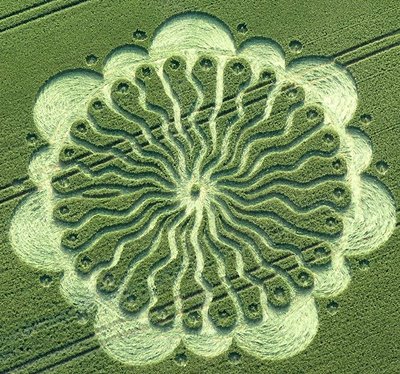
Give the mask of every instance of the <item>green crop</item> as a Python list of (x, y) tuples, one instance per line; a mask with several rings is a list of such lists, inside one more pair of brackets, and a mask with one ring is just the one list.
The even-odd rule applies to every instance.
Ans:
[[(397, 326), (398, 232), (395, 226), (398, 202), (399, 145), (398, 136), (398, 23), (399, 5), (394, 1), (372, 2), (312, 2), (306, 6), (292, 1), (282, 3), (233, 1), (213, 4), (199, 1), (166, 2), (161, 8), (158, 2), (75, 0), (4, 0), (0, 5), (1, 149), (0, 202), (2, 206), (0, 283), (2, 314), (0, 321), (0, 373), (160, 373), (358, 373), (399, 372), (399, 335)], [(153, 42), (170, 20), (194, 11), (193, 20), (204, 17), (226, 24), (237, 52), (227, 57), (216, 47), (189, 52), (182, 46), (158, 51)], [(83, 110), (60, 121), (57, 129), (67, 128), (64, 134), (50, 131), (53, 107), (62, 112), (64, 95), (74, 94), (74, 86), (48, 98), (48, 112), (38, 112), (38, 103), (52, 84), (68, 75), (84, 86), (88, 80), (93, 86)], [(289, 337), (302, 327), (307, 308), (289, 325), (277, 323), (262, 330), (267, 315), (281, 316), (299, 312), (298, 301), (310, 297), (317, 316), (318, 333), (292, 357), (280, 357), (280, 349), (293, 343), (274, 335), (276, 330)], [(352, 103), (348, 95), (336, 92), (337, 109), (317, 97), (327, 93), (343, 76), (312, 76), (314, 70), (302, 71), (303, 59), (319, 66), (339, 67), (358, 91), (353, 115), (338, 125)], [(372, 234), (348, 230), (352, 210), (358, 209), (356, 181), (359, 174), (369, 187), (367, 196), (388, 195), (388, 200), (370, 210)], [(348, 237), (357, 239), (364, 238), (335, 273), (348, 272), (351, 284), (329, 294), (321, 286), (321, 275), (338, 266), (338, 243)], [(267, 43), (283, 55), (266, 66), (243, 50)], [(119, 53), (146, 55), (149, 50), (151, 58), (140, 61), (120, 60), (114, 65), (110, 64)], [(141, 341), (141, 329), (128, 326), (146, 319), (154, 336)], [(264, 358), (257, 347), (275, 339), (276, 352)], [(375, 253), (362, 249), (380, 235), (385, 237)], [(54, 261), (46, 254), (59, 237), (59, 258)], [(129, 362), (129, 350), (139, 346), (144, 359)], [(390, 207), (391, 225), (385, 234), (374, 229), (383, 226)], [(160, 352), (169, 352), (160, 361), (151, 350), (159, 338)], [(192, 38), (218, 44), (219, 40), (199, 34)], [(315, 97), (310, 98), (310, 87), (317, 87)], [(178, 28), (169, 40), (181, 37)], [(51, 151), (56, 164), (47, 161)], [(310, 74), (306, 83), (297, 78)], [(74, 288), (75, 276), (82, 288)], [(116, 349), (113, 340), (124, 342)], [(43, 196), (51, 190), (48, 202)], [(287, 66), (278, 65), (281, 57)]]

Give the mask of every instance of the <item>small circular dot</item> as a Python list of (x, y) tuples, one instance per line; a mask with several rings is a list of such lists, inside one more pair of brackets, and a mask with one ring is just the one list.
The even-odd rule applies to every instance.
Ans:
[(65, 150), (64, 148), (64, 155), (67, 157), (72, 157), (74, 154), (74, 150), (70, 148), (66, 148)]
[(69, 209), (67, 206), (61, 206), (59, 210), (61, 214), (68, 214), (70, 210)]
[(203, 58), (200, 62), (200, 65), (205, 69), (210, 69), (213, 65), (212, 61), (211, 60), (207, 58)]
[(221, 310), (220, 312), (219, 310), (219, 314), (218, 312), (220, 318), (224, 319), (228, 317), (229, 315), (229, 313), (225, 310)]
[(136, 296), (134, 295), (130, 295), (126, 298), (126, 302), (130, 304), (134, 304), (136, 301)]
[(200, 320), (200, 316), (199, 312), (195, 311), (196, 312), (192, 312), (188, 315), (188, 319), (192, 322), (196, 322)]
[(59, 182), (60, 186), (64, 187), (65, 188), (69, 186), (69, 180), (66, 178), (62, 178), (64, 179), (60, 179)]
[(52, 277), (46, 274), (45, 274), (41, 276), (40, 276), (39, 280), (41, 284), (45, 287), (51, 286), (49, 285), (51, 284), (53, 280)]
[(250, 312), (257, 312), (259, 309), (259, 305), (255, 303), (251, 303), (253, 304), (249, 304), (248, 308)]
[(156, 312), (159, 317), (161, 320), (165, 320), (168, 316), (169, 314), (167, 310), (164, 310)]
[(345, 192), (343, 188), (339, 188), (339, 187), (334, 189), (333, 193), (336, 199), (340, 199), (343, 198)]
[(80, 262), (83, 267), (86, 268), (90, 265), (92, 261), (88, 256), (85, 256), (81, 258)]
[(78, 132), (82, 133), (86, 132), (87, 128), (86, 125), (87, 124), (81, 123), (79, 124), (78, 124), (76, 128)]
[(237, 119), (237, 117), (235, 116), (231, 116), (226, 120), (226, 124), (228, 125), (232, 125)]
[(359, 261), (359, 265), (360, 269), (365, 270), (367, 270), (368, 269), (370, 265), (370, 261), (367, 259), (362, 259)]
[(338, 303), (334, 301), (330, 301), (327, 305), (327, 309), (329, 313), (333, 315), (337, 313), (338, 311), (339, 305)]
[(238, 32), (244, 34), (248, 32), (248, 28), (246, 23), (240, 23), (239, 25), (238, 23), (237, 30)]
[(98, 60), (97, 56), (93, 55), (95, 54), (91, 54), (87, 56), (86, 57), (86, 63), (91, 66), (92, 65), (96, 64)]
[(371, 122), (372, 120), (372, 116), (369, 114), (362, 114), (360, 117), (360, 121), (365, 124), (367, 124)]
[(338, 160), (334, 160), (332, 163), (333, 168), (337, 170), (339, 170), (340, 169), (342, 165), (341, 161), (337, 159)]
[(262, 80), (269, 81), (274, 79), (274, 73), (270, 71), (266, 70), (262, 72), (261, 75)]
[(172, 59), (169, 64), (170, 68), (174, 70), (177, 70), (180, 66), (180, 62), (178, 60), (174, 59)]
[(119, 84), (117, 88), (118, 92), (123, 93), (124, 93), (128, 92), (129, 88), (129, 85), (127, 83), (123, 82)]
[(316, 248), (314, 252), (316, 257), (319, 258), (320, 258), (326, 255), (327, 253), (325, 248), (323, 247), (320, 247)]
[(239, 62), (235, 62), (232, 66), (232, 70), (237, 74), (239, 74), (244, 70), (244, 66), (243, 64)]
[(241, 359), (241, 354), (238, 352), (237, 352), (233, 351), (235, 352), (230, 352), (228, 355), (229, 360), (234, 363), (238, 363)]
[(115, 281), (114, 276), (112, 274), (108, 274), (103, 278), (103, 282), (106, 287), (112, 287), (114, 285)]
[(174, 359), (175, 363), (180, 366), (186, 366), (188, 361), (188, 358), (186, 354), (184, 353), (179, 353), (178, 355), (177, 353)]
[(298, 40), (292, 40), (289, 44), (289, 48), (290, 48), (292, 52), (296, 53), (300, 53), (302, 51), (303, 47), (302, 43)]
[(296, 98), (297, 96), (299, 91), (298, 90), (296, 87), (290, 87), (287, 91), (287, 96), (292, 99)]
[(77, 235), (75, 234), (71, 234), (68, 236), (68, 240), (72, 242), (76, 241), (77, 239)]
[(38, 139), (36, 134), (32, 133), (28, 133), (30, 134), (27, 134), (26, 139), (29, 143), (35, 143), (37, 140)]
[(147, 37), (147, 35), (145, 31), (138, 29), (136, 29), (133, 33), (133, 38), (137, 40), (145, 40)]
[(337, 223), (336, 219), (334, 217), (330, 217), (326, 219), (326, 224), (331, 227), (335, 226)]
[(276, 287), (274, 290), (274, 294), (277, 298), (281, 298), (285, 296), (285, 289), (284, 291), (283, 287)]
[(307, 118), (310, 120), (316, 119), (318, 116), (318, 112), (314, 109), (309, 109), (306, 114)]
[(334, 141), (334, 137), (333, 134), (329, 133), (326, 133), (323, 138), (324, 138), (324, 142), (329, 144), (333, 142)]
[(142, 72), (145, 77), (149, 77), (151, 74), (151, 68), (149, 67), (143, 67), (142, 70)]
[(93, 108), (96, 110), (101, 110), (103, 107), (103, 103), (100, 101), (98, 100), (93, 103)]
[(387, 171), (389, 166), (388, 165), (385, 161), (378, 161), (376, 164), (376, 169), (381, 175), (386, 174)]
[(308, 273), (304, 272), (302, 272), (298, 275), (298, 279), (302, 282), (304, 283), (309, 281), (310, 277)]

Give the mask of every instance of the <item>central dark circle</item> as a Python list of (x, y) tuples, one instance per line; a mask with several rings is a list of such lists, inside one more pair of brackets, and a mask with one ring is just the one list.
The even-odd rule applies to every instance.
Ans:
[(190, 194), (193, 199), (197, 199), (200, 195), (201, 186), (197, 183), (196, 183), (194, 184), (193, 184), (190, 190)]

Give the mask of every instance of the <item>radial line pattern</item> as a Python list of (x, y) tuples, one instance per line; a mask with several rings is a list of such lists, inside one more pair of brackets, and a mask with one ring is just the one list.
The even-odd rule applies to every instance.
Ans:
[(121, 79), (113, 83), (110, 97), (99, 95), (88, 105), (87, 116), (71, 125), (69, 143), (62, 148), (60, 155), (61, 169), (52, 182), (57, 201), (53, 216), (65, 228), (62, 240), (63, 250), (74, 254), (76, 273), (82, 277), (94, 276), (100, 297), (118, 297), (120, 311), (133, 319), (142, 314), (157, 329), (180, 323), (189, 332), (209, 328), (227, 332), (244, 323), (258, 323), (265, 319), (267, 307), (278, 309), (287, 307), (296, 293), (307, 293), (313, 289), (313, 271), (330, 263), (331, 245), (343, 231), (342, 216), (350, 202), (350, 192), (345, 181), (346, 169), (338, 134), (324, 122), (324, 113), (319, 106), (305, 105), (303, 88), (290, 82), (277, 83), (274, 71), (267, 69), (256, 75), (245, 58), (187, 54), (149, 62), (139, 65), (129, 79)]

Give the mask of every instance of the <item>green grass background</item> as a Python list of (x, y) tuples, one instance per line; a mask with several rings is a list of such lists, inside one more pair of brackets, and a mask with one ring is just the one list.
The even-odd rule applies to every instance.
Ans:
[[(339, 306), (337, 313), (333, 315), (325, 308), (329, 300), (319, 299), (320, 328), (312, 344), (303, 353), (284, 361), (259, 361), (242, 352), (240, 361), (230, 362), (227, 354), (209, 360), (186, 353), (188, 361), (184, 368), (176, 364), (175, 355), (159, 365), (137, 368), (129, 367), (113, 360), (98, 347), (90, 319), (85, 324), (80, 315), (59, 295), (59, 274), (49, 274), (53, 280), (47, 288), (40, 280), (43, 274), (21, 263), (8, 244), (8, 230), (14, 208), (32, 186), (29, 181), (21, 184), (17, 180), (26, 176), (30, 155), (43, 143), (39, 138), (33, 141), (31, 134), (35, 134), (32, 112), (38, 88), (52, 76), (67, 69), (86, 68), (86, 56), (92, 54), (98, 56), (98, 62), (89, 68), (101, 72), (103, 60), (109, 51), (121, 45), (134, 43), (132, 33), (137, 29), (144, 30), (149, 38), (137, 43), (148, 47), (153, 30), (168, 17), (186, 11), (201, 11), (213, 14), (225, 22), (235, 31), (238, 24), (245, 22), (249, 30), (246, 35), (235, 33), (238, 42), (254, 35), (269, 37), (281, 44), (287, 53), (287, 60), (301, 56), (331, 56), (385, 34), (398, 45), (365, 58), (348, 66), (358, 85), (359, 107), (351, 125), (362, 128), (371, 138), (374, 157), (369, 172), (380, 177), (392, 192), (398, 207), (400, 202), (400, 61), (399, 34), (400, 4), (398, 0), (298, 1), (291, 0), (215, 1), (185, 0), (177, 1), (89, 0), (63, 10), (64, 5), (78, 3), (71, 0), (42, 1), (38, 0), (1, 0), (0, 5), (0, 294), (0, 373), (16, 372), (35, 373), (178, 373), (349, 374), (400, 374), (399, 280), (400, 276), (399, 229), (384, 246), (369, 256), (369, 268), (361, 269), (358, 258), (351, 260), (352, 282), (346, 292), (335, 299)], [(301, 40), (304, 47), (300, 55), (293, 54), (288, 47), (290, 40)], [(383, 177), (376, 170), (375, 163), (382, 160), (390, 166)], [(370, 114), (373, 120), (365, 125), (359, 118), (364, 114)], [(60, 10), (40, 17), (47, 9)], [(374, 44), (361, 50), (374, 51)], [(28, 8), (43, 3), (37, 8)], [(176, 353), (184, 350), (181, 346)]]

